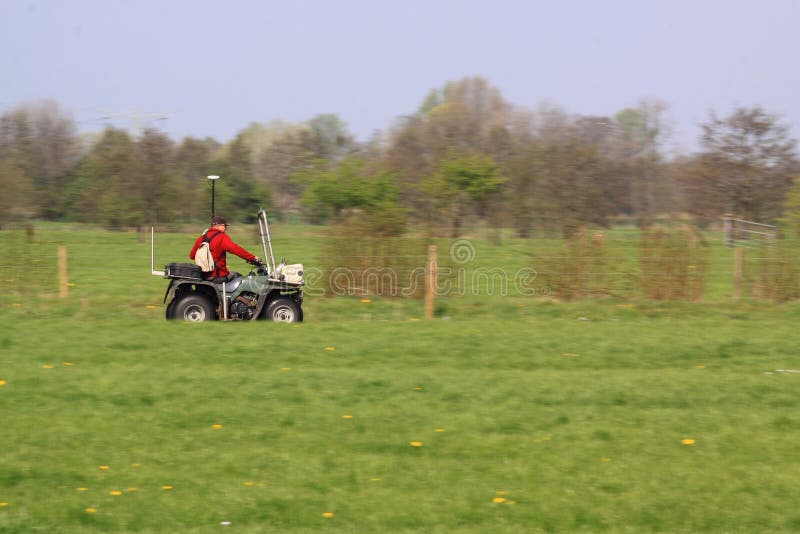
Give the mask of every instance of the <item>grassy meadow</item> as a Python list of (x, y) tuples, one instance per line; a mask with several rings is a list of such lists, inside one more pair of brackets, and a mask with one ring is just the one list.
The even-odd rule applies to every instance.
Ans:
[[(22, 231), (0, 232), (1, 244), (22, 260), (4, 265), (6, 291), (0, 298), (0, 407), (3, 460), (0, 464), (0, 532), (215, 532), (227, 528), (244, 532), (596, 532), (790, 532), (800, 530), (794, 492), (800, 479), (799, 355), (797, 349), (800, 305), (730, 300), (729, 250), (712, 245), (706, 298), (690, 303), (608, 298), (565, 303), (536, 296), (462, 294), (438, 299), (436, 319), (423, 320), (421, 300), (352, 297), (306, 297), (306, 323), (290, 325), (261, 322), (188, 324), (163, 320), (165, 280), (150, 275), (150, 245), (133, 233), (111, 233), (78, 226), (42, 224), (30, 238)], [(326, 237), (311, 227), (273, 225), (277, 255), (313, 266)], [(476, 235), (472, 240), (476, 264), (516, 270), (530, 265), (533, 242), (506, 240), (496, 246)], [(193, 235), (163, 232), (156, 237), (156, 266), (185, 257)], [(69, 250), (69, 297), (58, 299), (55, 248), (63, 243)], [(636, 254), (622, 231), (614, 237), (619, 269), (634, 273)], [(250, 229), (233, 228), (234, 238), (247, 248), (258, 249)], [(228, 262), (241, 271), (247, 267), (234, 258)]]

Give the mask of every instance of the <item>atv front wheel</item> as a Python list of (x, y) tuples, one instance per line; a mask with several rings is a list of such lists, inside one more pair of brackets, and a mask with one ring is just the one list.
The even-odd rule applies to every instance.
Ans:
[(265, 317), (267, 319), (276, 322), (284, 322), (291, 323), (300, 321), (302, 316), (299, 305), (293, 300), (288, 298), (279, 298), (270, 302), (266, 308)]
[(169, 304), (168, 311), (171, 307), (171, 318), (191, 322), (200, 322), (214, 320), (216, 317), (214, 308), (207, 298), (199, 295), (188, 295), (181, 298), (178, 302)]

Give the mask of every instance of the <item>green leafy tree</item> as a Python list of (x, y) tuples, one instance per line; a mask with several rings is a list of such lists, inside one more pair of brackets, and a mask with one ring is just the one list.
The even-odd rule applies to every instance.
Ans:
[(293, 179), (306, 185), (301, 200), (310, 221), (320, 224), (331, 222), (336, 223), (351, 215), (356, 215), (360, 218), (365, 230), (374, 235), (388, 236), (401, 234), (404, 230), (406, 213), (399, 203), (399, 192), (396, 173), (384, 171), (371, 172), (363, 159), (351, 156), (343, 159), (336, 165), (332, 167), (322, 160), (317, 160), (312, 167), (296, 175)]
[(141, 224), (141, 214), (145, 212), (142, 199), (138, 194), (140, 186), (138, 182), (141, 176), (135, 143), (128, 133), (120, 129), (107, 128), (91, 151), (78, 164), (66, 194), (68, 218), (79, 221), (100, 223), (110, 228), (119, 228)]
[(501, 174), (498, 166), (491, 158), (475, 154), (455, 155), (442, 159), (436, 170), (422, 184), (422, 190), (428, 195), (430, 208), (430, 220), (435, 220), (437, 214), (445, 214), (449, 217), (452, 233), (454, 237), (459, 235), (462, 222), (467, 206), (472, 206), (478, 214), (484, 214), (491, 195), (508, 179)]
[(136, 146), (140, 176), (137, 186), (136, 196), (140, 199), (144, 210), (139, 215), (138, 224), (154, 224), (175, 221), (180, 216), (177, 206), (180, 196), (180, 186), (175, 164), (175, 148), (173, 142), (164, 133), (149, 129), (144, 131), (142, 135), (137, 141)]
[(26, 208), (27, 204), (25, 200), (29, 193), (30, 185), (26, 176), (16, 167), (0, 159), (0, 189), (3, 193), (0, 197), (0, 230), (12, 218), (26, 215)]
[(426, 218), (430, 219), (431, 203), (422, 183), (437, 172), (441, 161), (455, 154), (477, 153), (491, 157), (497, 162), (505, 161), (501, 151), (506, 150), (504, 140), (511, 123), (511, 107), (498, 90), (482, 77), (466, 77), (458, 80), (449, 82), (427, 94), (415, 113), (398, 121), (387, 136), (388, 144), (382, 157), (385, 167), (397, 172), (401, 180), (403, 201), (415, 213), (426, 214)]
[(208, 183), (207, 176), (211, 174), (211, 162), (217, 159), (217, 154), (221, 149), (221, 145), (212, 138), (200, 139), (187, 137), (181, 143), (177, 149), (175, 157), (175, 173), (177, 177), (177, 187), (180, 200), (175, 207), (179, 219), (185, 221), (207, 220), (210, 215), (208, 190), (210, 187)]
[(230, 219), (246, 222), (254, 222), (259, 208), (270, 208), (269, 193), (267, 188), (254, 177), (253, 173), (251, 149), (244, 135), (240, 134), (226, 148), (225, 155), (221, 158), (212, 162), (209, 166), (210, 174), (218, 175), (222, 178), (215, 183), (216, 201), (216, 211)]

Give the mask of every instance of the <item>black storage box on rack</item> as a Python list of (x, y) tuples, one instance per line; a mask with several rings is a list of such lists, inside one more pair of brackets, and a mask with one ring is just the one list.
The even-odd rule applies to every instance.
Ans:
[(192, 263), (169, 263), (165, 266), (164, 277), (167, 278), (202, 279), (202, 272), (199, 266)]

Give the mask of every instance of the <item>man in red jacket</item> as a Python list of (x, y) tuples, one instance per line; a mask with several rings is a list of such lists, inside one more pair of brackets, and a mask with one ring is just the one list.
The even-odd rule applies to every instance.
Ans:
[(211, 227), (197, 239), (189, 254), (190, 259), (194, 260), (198, 248), (205, 238), (209, 244), (209, 248), (215, 264), (215, 270), (203, 274), (204, 278), (216, 283), (228, 282), (240, 275), (235, 272), (229, 272), (226, 266), (226, 253), (230, 252), (253, 264), (259, 263), (258, 258), (254, 255), (232, 241), (226, 233), (228, 224), (225, 218), (221, 216), (214, 216), (211, 221)]

